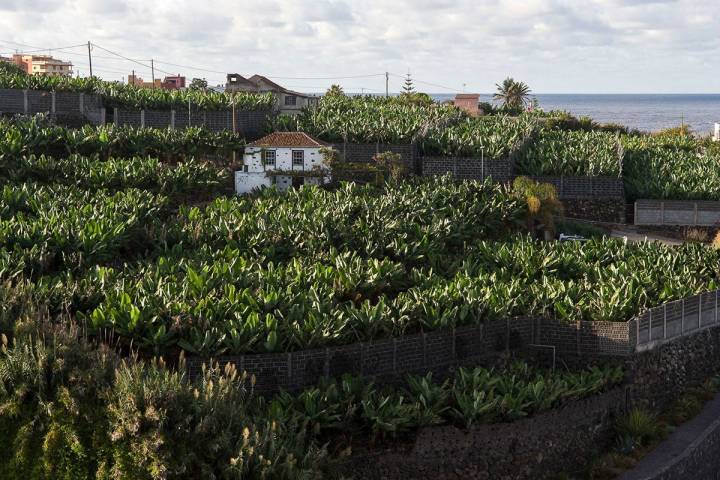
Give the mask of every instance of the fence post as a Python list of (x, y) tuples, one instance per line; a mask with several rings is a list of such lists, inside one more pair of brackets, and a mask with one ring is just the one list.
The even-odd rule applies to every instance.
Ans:
[(665, 223), (665, 210), (664, 205), (665, 207), (665, 202), (661, 202), (661, 225), (664, 225)]
[(176, 113), (174, 109), (170, 111), (170, 127), (173, 129), (175, 129), (175, 117)]
[(106, 109), (105, 107), (101, 107), (100, 110), (100, 120), (99, 122), (100, 126), (105, 126), (106, 124)]
[(481, 159), (481, 179), (484, 180), (485, 178), (485, 173), (484, 160), (484, 156), (482, 156)]
[(80, 93), (79, 96), (79, 109), (80, 113), (84, 114), (84, 93)]
[(24, 113), (27, 114), (28, 112), (29, 107), (28, 100), (28, 91), (26, 88), (24, 91), (23, 89), (24, 103)]
[(698, 224), (698, 206), (697, 202), (694, 202), (694, 225), (697, 226)]
[(56, 93), (57, 92), (53, 91), (51, 93), (51, 113), (54, 114), (56, 113)]
[(684, 329), (685, 309), (685, 300), (684, 298), (681, 302), (682, 305), (681, 310), (681, 336), (684, 335)]
[(702, 294), (699, 294), (698, 299), (698, 328), (699, 330), (702, 326)]
[(144, 128), (145, 126), (145, 111), (143, 108), (140, 112), (140, 126)]
[(634, 203), (634, 224), (637, 225), (638, 225), (638, 203), (636, 200)]

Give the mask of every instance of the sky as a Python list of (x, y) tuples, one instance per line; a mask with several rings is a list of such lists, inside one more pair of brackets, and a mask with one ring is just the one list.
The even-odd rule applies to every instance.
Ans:
[[(490, 92), (508, 75), (525, 82), (537, 93), (720, 93), (720, 12), (709, 1), (681, 0), (188, 0), (0, 0), (0, 54), (63, 47), (52, 55), (72, 61), (82, 76), (89, 74), (86, 42), (92, 41), (94, 74), (110, 80), (119, 80), (135, 69), (138, 75), (150, 79), (149, 59), (154, 59), (157, 78), (168, 73), (207, 78), (211, 85), (225, 83), (225, 71), (244, 75), (263, 74), (296, 91), (321, 92), (335, 82), (349, 92), (382, 93), (385, 89), (385, 72), (390, 72), (390, 91), (399, 91), (404, 75), (410, 72), (419, 90), (431, 93)], [(135, 64), (114, 54), (140, 61)]]

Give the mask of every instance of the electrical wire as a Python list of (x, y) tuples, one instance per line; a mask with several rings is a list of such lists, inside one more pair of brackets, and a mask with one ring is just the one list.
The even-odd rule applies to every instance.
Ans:
[[(445, 86), (424, 81), (413, 78), (412, 79), (413, 82), (431, 86), (448, 90), (462, 93), (462, 90), (457, 89), (450, 87)], [(390, 75), (391, 75), (398, 78), (405, 79), (408, 77), (407, 76), (390, 73)]]

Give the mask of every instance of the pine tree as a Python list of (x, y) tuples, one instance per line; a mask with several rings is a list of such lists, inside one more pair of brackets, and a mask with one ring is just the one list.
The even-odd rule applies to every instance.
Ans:
[(410, 73), (406, 74), (406, 78), (402, 87), (402, 94), (406, 95), (410, 95), (415, 93), (414, 85)]

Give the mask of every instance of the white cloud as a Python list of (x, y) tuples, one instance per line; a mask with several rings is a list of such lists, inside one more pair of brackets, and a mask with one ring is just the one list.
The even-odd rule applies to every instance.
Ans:
[[(245, 74), (260, 73), (281, 77), (315, 77), (412, 72), (417, 79), (458, 88), (464, 83), (476, 91), (486, 92), (508, 74), (521, 78), (539, 92), (626, 92), (646, 91), (691, 92), (720, 90), (720, 66), (708, 60), (720, 52), (720, 18), (708, 13), (708, 3), (695, 0), (401, 0), (240, 0), (186, 0), (149, 2), (138, 0), (0, 0), (0, 51), (6, 53), (15, 46), (10, 41), (45, 47), (79, 44), (88, 40), (135, 59), (148, 59)], [(149, 76), (144, 66), (102, 57), (111, 55), (96, 50), (95, 71), (114, 80), (134, 68), (142, 75)], [(384, 77), (340, 80), (347, 89), (384, 89)], [(224, 73), (211, 73), (160, 64), (162, 70), (206, 77), (214, 84), (224, 81)], [(286, 84), (298, 89), (317, 90), (333, 82), (322, 80), (286, 80)], [(82, 72), (88, 71), (83, 49), (76, 49), (77, 55), (66, 54)], [(394, 77), (390, 85), (397, 89), (401, 81)]]

